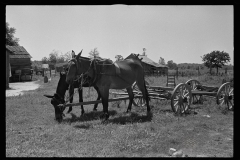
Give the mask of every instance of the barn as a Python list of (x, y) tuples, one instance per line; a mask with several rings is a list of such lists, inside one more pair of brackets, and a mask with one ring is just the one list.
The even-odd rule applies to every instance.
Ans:
[[(162, 65), (155, 62), (149, 58), (147, 56), (145, 53), (144, 51), (143, 54), (138, 56), (140, 60), (142, 57), (142, 64), (144, 69), (145, 75), (166, 75), (168, 72), (168, 67), (166, 65)], [(134, 56), (134, 53), (130, 54), (128, 57), (124, 58), (126, 59), (130, 58)]]
[(9, 87), (9, 83), (10, 71), (10, 65), (9, 60), (10, 62), (9, 57), (9, 52), (6, 52), (6, 89), (10, 88)]
[[(11, 68), (12, 79), (16, 77), (17, 74), (20, 78), (18, 79), (21, 80), (26, 79), (26, 75), (31, 75), (31, 73), (30, 73), (32, 68), (31, 65), (31, 60), (32, 56), (28, 53), (24, 47), (20, 46), (12, 46), (6, 45), (6, 55), (9, 55), (9, 61)], [(19, 75), (20, 73), (20, 77)]]

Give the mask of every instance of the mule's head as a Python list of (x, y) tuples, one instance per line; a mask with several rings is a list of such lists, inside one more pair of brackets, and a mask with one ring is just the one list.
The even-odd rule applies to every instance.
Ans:
[(62, 104), (66, 103), (65, 102), (64, 98), (66, 90), (68, 89), (69, 85), (70, 84), (67, 84), (65, 80), (66, 80), (66, 75), (61, 73), (60, 71), (60, 78), (58, 84), (56, 93), (53, 95), (44, 95), (45, 97), (50, 98), (51, 98), (51, 103), (53, 106), (55, 110), (55, 119), (59, 122), (61, 122), (63, 118), (63, 114), (64, 108), (57, 105)]
[(76, 78), (77, 74), (80, 74), (84, 72), (81, 69), (80, 64), (81, 66), (80, 62), (79, 58), (80, 58), (82, 51), (76, 56), (75, 57), (75, 53), (76, 52), (72, 51), (72, 58), (69, 62), (67, 75), (66, 77), (66, 81), (68, 84), (72, 84), (74, 79)]

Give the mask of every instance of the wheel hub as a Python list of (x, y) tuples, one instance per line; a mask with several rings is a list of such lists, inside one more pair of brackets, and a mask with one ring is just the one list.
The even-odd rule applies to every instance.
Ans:
[(180, 96), (178, 100), (178, 102), (181, 106), (183, 103), (183, 98)]
[(184, 97), (183, 100), (184, 104), (185, 103), (189, 102), (187, 101), (187, 97)]

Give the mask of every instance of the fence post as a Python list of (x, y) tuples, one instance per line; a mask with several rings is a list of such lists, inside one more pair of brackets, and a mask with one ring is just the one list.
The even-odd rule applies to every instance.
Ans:
[(200, 66), (198, 66), (198, 76), (200, 76)]
[(44, 75), (45, 69), (43, 67), (42, 73), (42, 77), (44, 77)]
[(178, 80), (178, 68), (177, 66), (176, 73), (176, 77)]

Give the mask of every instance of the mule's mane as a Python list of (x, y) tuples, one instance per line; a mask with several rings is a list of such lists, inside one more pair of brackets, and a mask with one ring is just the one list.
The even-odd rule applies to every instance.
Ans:
[(87, 58), (89, 57), (84, 57), (80, 56), (79, 59), (80, 61), (81, 59), (90, 61), (90, 62), (95, 60), (98, 64), (106, 63), (109, 64), (113, 64), (113, 61), (110, 59), (103, 58), (99, 57), (93, 57)]
[(66, 91), (66, 89), (61, 87), (63, 86), (60, 84), (64, 83), (68, 86), (69, 85), (65, 82), (66, 76), (66, 74), (61, 74), (63, 75), (59, 77), (61, 78), (59, 79), (56, 91), (56, 93), (62, 96), (61, 98), (64, 98)]

